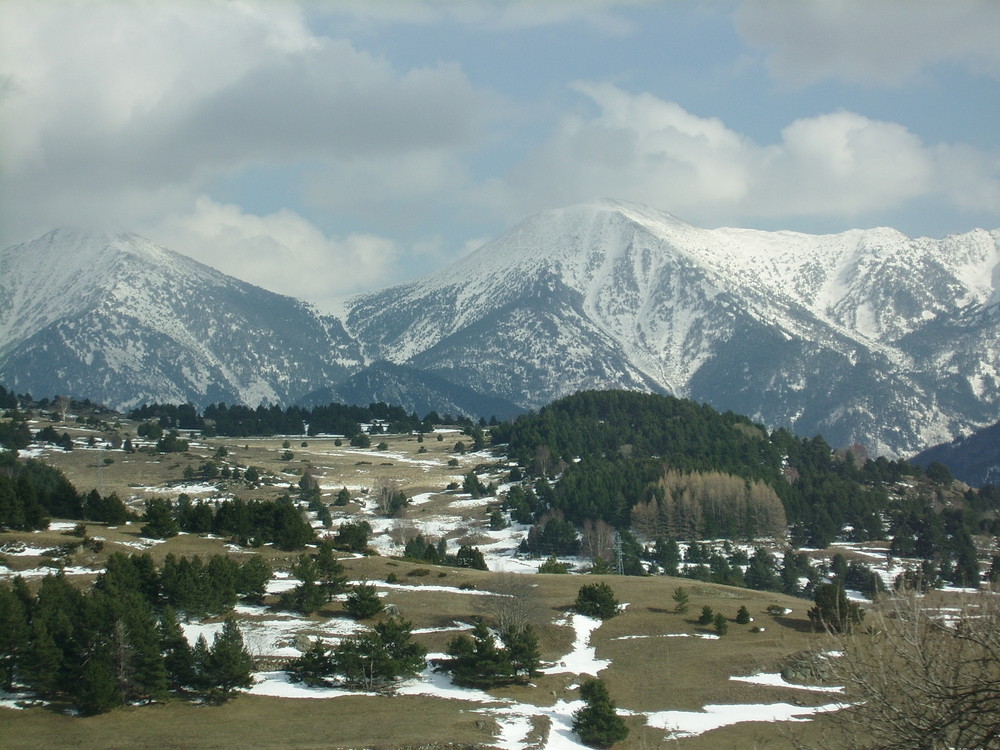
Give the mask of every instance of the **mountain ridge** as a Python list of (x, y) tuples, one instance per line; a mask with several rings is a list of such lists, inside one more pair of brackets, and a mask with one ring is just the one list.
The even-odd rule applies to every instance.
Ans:
[[(830, 236), (733, 228), (703, 229), (646, 206), (605, 200), (535, 214), (451, 265), (406, 283), (349, 298), (338, 317), (320, 315), (305, 303), (258, 289), (128, 233), (89, 235), (58, 231), (0, 253), (5, 272), (0, 284), (0, 377), (16, 388), (47, 393), (92, 387), (85, 395), (121, 405), (144, 399), (290, 403), (320, 389), (337, 387), (368, 368), (363, 393), (403, 393), (404, 384), (423, 395), (446, 392), (434, 378), (529, 410), (580, 389), (623, 388), (685, 396), (802, 434), (822, 433), (834, 444), (864, 443), (876, 454), (908, 455), (997, 421), (1000, 411), (1000, 230), (978, 230), (941, 239), (910, 238), (890, 228), (856, 229)], [(87, 243), (96, 260), (75, 275), (65, 253)], [(52, 254), (52, 276), (38, 286), (42, 251)], [(370, 366), (383, 361), (404, 370)]]

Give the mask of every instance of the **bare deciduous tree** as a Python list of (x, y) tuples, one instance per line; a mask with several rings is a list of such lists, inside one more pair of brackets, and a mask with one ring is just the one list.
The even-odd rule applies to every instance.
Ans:
[(841, 653), (832, 660), (832, 679), (845, 685), (851, 707), (831, 716), (831, 722), (840, 736), (829, 739), (832, 746), (854, 750), (965, 750), (1000, 747), (1000, 593), (985, 591), (968, 597), (958, 606), (935, 607), (926, 598), (910, 592), (887, 598), (869, 612), (863, 627), (839, 638)]
[(477, 597), (477, 605), (484, 615), (494, 618), (497, 629), (501, 633), (518, 631), (538, 620), (540, 615), (541, 605), (532, 576), (512, 573), (504, 573), (499, 575), (492, 586), (493, 596)]
[(582, 551), (584, 555), (592, 560), (601, 559), (609, 563), (614, 561), (615, 555), (615, 544), (616, 532), (614, 528), (602, 520), (593, 521), (585, 518), (583, 525), (582, 534)]

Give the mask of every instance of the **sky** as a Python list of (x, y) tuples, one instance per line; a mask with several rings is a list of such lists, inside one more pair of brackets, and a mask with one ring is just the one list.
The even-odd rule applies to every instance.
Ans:
[(733, 226), (824, 233), (887, 225), (915, 237), (1000, 228), (1000, 2), (993, 0), (699, 0), (168, 0), (0, 0), (0, 247), (25, 242), (59, 226), (130, 230), (251, 283), (333, 310), (340, 297), (407, 281), (458, 259), (535, 212), (606, 197), (643, 203), (702, 227)]

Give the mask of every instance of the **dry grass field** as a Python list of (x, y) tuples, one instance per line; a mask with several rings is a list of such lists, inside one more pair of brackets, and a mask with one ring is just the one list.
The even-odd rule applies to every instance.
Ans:
[[(793, 724), (748, 721), (689, 737), (671, 737), (666, 730), (647, 725), (647, 714), (666, 711), (701, 711), (705, 705), (790, 703), (804, 707), (833, 703), (829, 694), (736, 681), (732, 677), (777, 672), (788, 655), (823, 646), (823, 637), (811, 632), (806, 615), (809, 602), (780, 595), (664, 577), (537, 575), (530, 576), (543, 661), (555, 665), (574, 648), (574, 632), (567, 619), (580, 586), (600, 579), (610, 584), (625, 609), (595, 630), (589, 640), (597, 659), (608, 661), (601, 674), (632, 731), (620, 748), (792, 748), (785, 734), (791, 730), (818, 738), (824, 718)], [(496, 710), (485, 710), (482, 701), (435, 695), (360, 695), (311, 699), (272, 697), (250, 694), (220, 706), (201, 706), (177, 700), (84, 718), (66, 715), (58, 705), (21, 710), (0, 708), (0, 746), (6, 750), (62, 748), (330, 748), (479, 747), (553, 748), (573, 746), (570, 739), (549, 731), (548, 717), (534, 716), (534, 731), (513, 740), (499, 726)], [(432, 492), (403, 513), (418, 529), (424, 518), (454, 518), (454, 538), (474, 536), (485, 511), (443, 490), (473, 467), (496, 461), (486, 454), (455, 455), (453, 448), (460, 434), (425, 438), (423, 454), (415, 436), (385, 436), (389, 450), (337, 448), (330, 437), (193, 441), (189, 454), (154, 455), (97, 449), (47, 452), (44, 459), (61, 468), (81, 491), (116, 492), (140, 505), (143, 497), (180, 491), (198, 482), (183, 482), (184, 466), (197, 467), (224, 446), (233, 465), (258, 467), (276, 476), (275, 484), (256, 490), (224, 482), (201, 496), (273, 497), (296, 486), (303, 468), (318, 474), (328, 503), (342, 485), (356, 494), (385, 480), (397, 481), (409, 496)], [(382, 588), (386, 599), (421, 632), (417, 637), (433, 653), (443, 651), (457, 630), (484, 612), (486, 597), (475, 594), (499, 587), (511, 574), (430, 566), (383, 555), (343, 558), (350, 579), (381, 583), (392, 576), (399, 584)], [(86, 533), (106, 541), (100, 553), (78, 550), (62, 561), (67, 566), (100, 570), (102, 557), (114, 551), (147, 551), (159, 562), (167, 554), (246, 554), (221, 540), (182, 535), (154, 545), (139, 537), (138, 523), (111, 529), (92, 523)], [(570, 672), (545, 673), (530, 685), (491, 690), (495, 703), (515, 711), (577, 700), (581, 675)], [(30, 534), (0, 533), (0, 546), (18, 540), (37, 550), (73, 541), (61, 530)], [(705, 603), (730, 618), (729, 632), (722, 638), (705, 638), (714, 630), (697, 625), (696, 618)], [(319, 630), (346, 616), (337, 601), (307, 619)], [(10, 571), (37, 570), (46, 557), (8, 555), (5, 562)], [(252, 553), (265, 555), (276, 570), (287, 569), (295, 555), (265, 547)], [(688, 613), (676, 614), (671, 596), (678, 585), (691, 595)], [(372, 512), (363, 503), (334, 509), (335, 521)], [(742, 604), (755, 619), (751, 626), (731, 622)], [(775, 617), (767, 613), (769, 604), (790, 608), (790, 615)], [(280, 460), (286, 439), (294, 455), (291, 461)], [(73, 576), (84, 586), (94, 575)]]

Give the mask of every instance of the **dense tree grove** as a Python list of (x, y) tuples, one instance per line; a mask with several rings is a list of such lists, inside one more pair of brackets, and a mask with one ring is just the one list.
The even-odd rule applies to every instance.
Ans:
[(746, 418), (677, 398), (623, 391), (578, 392), (510, 423), (493, 427), (493, 444), (506, 444), (510, 456), (536, 477), (561, 476), (553, 486), (550, 507), (561, 510), (567, 519), (579, 524), (586, 518), (603, 520), (621, 529), (634, 522), (655, 533), (682, 538), (709, 536), (749, 537), (789, 523), (803, 542), (824, 547), (850, 525), (857, 540), (873, 538), (881, 533), (880, 516), (889, 502), (882, 484), (920, 470), (903, 462), (871, 461), (859, 468), (851, 457), (840, 457), (820, 438), (798, 439), (786, 430), (767, 431)]
[(266, 543), (272, 543), (284, 550), (294, 550), (301, 549), (314, 538), (314, 531), (290, 497), (285, 495), (275, 501), (255, 500), (246, 501), (240, 498), (218, 502), (194, 502), (182, 495), (175, 507), (171, 505), (176, 516), (179, 529), (191, 533), (211, 533), (230, 538), (245, 546), (259, 546)]
[(81, 519), (85, 516), (83, 499), (62, 472), (35, 459), (19, 461), (15, 451), (0, 451), (0, 529), (34, 530), (47, 527), (50, 517)]
[(249, 685), (251, 663), (236, 622), (230, 618), (211, 645), (206, 642), (192, 648), (184, 637), (177, 618), (178, 610), (186, 615), (220, 614), (232, 609), (240, 595), (256, 596), (271, 573), (260, 561), (239, 565), (223, 555), (213, 556), (206, 565), (200, 558), (168, 558), (159, 570), (148, 554), (127, 556), (117, 553), (109, 557), (107, 567), (90, 590), (81, 591), (60, 575), (45, 577), (34, 594), (19, 576), (12, 583), (0, 582), (0, 684), (9, 691), (19, 685), (41, 697), (67, 700), (84, 713), (101, 713), (126, 703), (161, 698), (171, 691), (225, 701), (235, 689)]
[[(586, 555), (593, 557), (587, 525), (606, 523), (628, 540), (628, 530), (657, 543), (638, 554), (665, 573), (810, 597), (818, 579), (817, 570), (794, 552), (782, 560), (758, 558), (743, 560), (717, 553), (689, 559), (682, 572), (677, 541), (703, 539), (748, 540), (789, 535), (792, 547), (826, 547), (836, 539), (859, 542), (889, 538), (893, 555), (923, 559), (922, 570), (909, 574), (909, 583), (971, 585), (982, 578), (973, 536), (1000, 534), (1000, 490), (992, 486), (967, 491), (960, 507), (944, 507), (940, 493), (952, 483), (945, 466), (929, 472), (903, 461), (860, 460), (861, 451), (834, 451), (821, 437), (799, 438), (782, 429), (769, 432), (745, 418), (680, 399), (634, 392), (580, 392), (491, 430), (494, 444), (505, 448), (518, 465), (511, 473), (511, 481), (529, 477), (508, 489), (501, 508), (513, 521), (532, 525), (521, 549), (537, 556), (576, 554), (582, 544)], [(841, 585), (874, 594), (881, 584), (865, 566), (855, 565)], [(899, 483), (917, 481), (930, 488), (918, 494), (898, 492)], [(617, 566), (625, 559), (636, 573), (645, 569), (618, 552)]]

